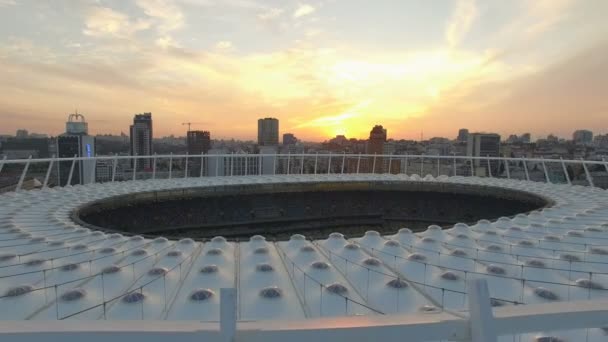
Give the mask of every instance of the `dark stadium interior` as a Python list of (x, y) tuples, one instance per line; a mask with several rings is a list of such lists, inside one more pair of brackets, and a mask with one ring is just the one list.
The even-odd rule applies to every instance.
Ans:
[(406, 182), (359, 182), (355, 183), (307, 184), (285, 184), (207, 187), (176, 191), (170, 190), (115, 197), (90, 204), (75, 211), (72, 218), (91, 227), (104, 230), (155, 236), (206, 238), (221, 235), (230, 238), (245, 238), (259, 233), (271, 238), (285, 239), (296, 232), (312, 238), (326, 237), (330, 232), (338, 230), (351, 237), (359, 236), (369, 229), (377, 230), (384, 234), (394, 232), (403, 226), (419, 232), (432, 224), (447, 226), (460, 222), (472, 223), (482, 219), (493, 219), (531, 211), (551, 204), (545, 199), (523, 192), (488, 187)]

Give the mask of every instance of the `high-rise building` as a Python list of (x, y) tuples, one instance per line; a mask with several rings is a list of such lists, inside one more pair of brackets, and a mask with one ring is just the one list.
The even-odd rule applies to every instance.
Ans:
[(275, 146), (279, 144), (279, 123), (278, 119), (274, 118), (264, 118), (258, 120), (258, 144), (262, 146)]
[(32, 138), (31, 135), (27, 138), (8, 138), (6, 141), (2, 142), (2, 151), (1, 155), (5, 156), (9, 159), (25, 159), (31, 156), (33, 158), (47, 158), (50, 156), (49, 151), (49, 138)]
[(600, 133), (600, 135), (596, 135), (594, 138), (594, 144), (597, 148), (601, 148), (603, 149), (608, 148), (608, 134), (601, 135)]
[[(57, 157), (62, 158), (71, 158), (75, 157), (82, 158), (89, 158), (95, 156), (95, 137), (88, 135), (88, 125), (83, 114), (74, 113), (76, 114), (70, 114), (66, 123), (66, 133), (58, 136), (56, 142)], [(57, 163), (59, 182), (60, 186), (79, 184), (87, 184), (95, 182), (95, 160), (87, 160), (85, 159), (74, 162), (70, 161), (64, 161)]]
[(194, 155), (207, 154), (211, 147), (210, 131), (202, 131), (198, 130), (196, 131), (188, 131), (187, 134), (186, 145), (187, 143), (187, 151), (189, 155)]
[[(186, 145), (187, 151), (189, 155), (198, 155), (207, 154), (211, 148), (210, 132), (197, 130), (198, 131), (188, 131), (186, 138)], [(189, 170), (185, 171), (191, 174), (196, 174), (205, 175), (206, 169), (204, 165), (206, 163), (207, 159), (193, 157), (188, 165)]]
[(387, 130), (380, 125), (376, 125), (370, 132), (368, 144), (368, 148), (367, 153), (370, 154), (382, 154), (384, 149), (384, 144), (387, 139)]
[(296, 144), (298, 140), (293, 133), (286, 133), (284, 134), (283, 135), (283, 145), (292, 145)]
[(573, 141), (577, 144), (591, 144), (593, 140), (593, 134), (591, 131), (587, 130), (576, 130), (573, 134)]
[(28, 138), (29, 134), (27, 130), (23, 129), (17, 129), (15, 137), (18, 139), (23, 139)]
[[(500, 135), (493, 133), (472, 133), (468, 135), (467, 150), (467, 155), (474, 157), (499, 157), (500, 151)], [(490, 170), (487, 169), (488, 161), (476, 159), (473, 162), (473, 167), (479, 168), (483, 168), (488, 175)], [(492, 174), (497, 174), (499, 164), (497, 160), (490, 161)]]
[(529, 144), (531, 141), (531, 134), (529, 133), (525, 133), (521, 135), (520, 140), (522, 143)]
[[(387, 130), (380, 125), (375, 125), (370, 132), (367, 148), (367, 154), (376, 154), (380, 155), (384, 153), (384, 146), (387, 140)], [(384, 162), (382, 157), (375, 158), (375, 163), (372, 163), (369, 172), (374, 173), (384, 173)]]
[[(153, 146), (152, 142), (153, 136), (153, 130), (152, 113), (144, 113), (142, 114), (136, 114), (134, 117), (133, 123), (130, 127), (130, 151), (132, 156), (145, 156), (153, 154)], [(152, 165), (152, 159), (138, 159), (136, 163), (138, 169), (151, 169)]]
[(468, 140), (469, 133), (468, 129), (464, 128), (463, 128), (459, 130), (458, 134), (457, 141), (462, 142), (467, 142)]

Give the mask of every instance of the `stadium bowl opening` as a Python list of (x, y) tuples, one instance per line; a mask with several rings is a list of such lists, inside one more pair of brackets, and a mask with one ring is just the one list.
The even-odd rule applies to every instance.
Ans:
[(77, 223), (93, 229), (151, 236), (206, 238), (223, 236), (234, 239), (260, 235), (281, 240), (286, 239), (293, 234), (302, 234), (310, 238), (322, 238), (334, 231), (340, 231), (350, 237), (362, 236), (366, 230), (376, 230), (383, 234), (393, 233), (402, 227), (408, 227), (415, 231), (421, 231), (430, 225), (451, 226), (457, 223), (474, 223), (481, 219), (494, 219), (528, 212), (552, 205), (552, 200), (538, 195), (523, 191), (483, 185), (431, 182), (377, 181), (352, 181), (346, 182), (246, 184), (211, 186), (141, 192), (111, 197), (88, 203), (75, 209), (71, 216)]

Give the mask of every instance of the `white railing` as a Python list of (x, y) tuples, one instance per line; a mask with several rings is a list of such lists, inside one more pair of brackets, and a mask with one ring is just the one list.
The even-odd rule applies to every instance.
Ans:
[(392, 173), (417, 174), (422, 177), (427, 175), (470, 176), (518, 179), (555, 183), (563, 183), (608, 188), (608, 162), (604, 159), (600, 161), (533, 158), (525, 158), (417, 155), (330, 154), (247, 154), (187, 155), (113, 156), (0, 160), (0, 191), (18, 191), (24, 188), (24, 182), (36, 178), (40, 183), (38, 187), (46, 187), (146, 179), (257, 175), (294, 174)]
[(497, 341), (498, 336), (517, 336), (528, 333), (581, 329), (579, 342), (588, 340), (589, 336), (584, 329), (608, 326), (608, 301), (559, 302), (555, 303), (511, 306), (492, 308), (486, 281), (482, 280), (470, 281), (468, 314), (444, 312), (432, 314), (421, 314), (324, 318), (293, 321), (276, 320), (272, 321), (236, 322), (236, 289), (222, 289), (220, 296), (220, 322), (166, 321), (78, 321), (15, 322), (0, 322), (0, 340), (29, 341), (42, 337), (68, 342), (79, 341), (94, 336), (95, 340), (125, 341), (150, 337), (154, 339), (170, 339), (174, 342), (189, 341), (249, 341), (290, 341), (294, 342), (323, 341), (368, 341), (401, 342), (406, 336), (408, 341), (450, 340), (455, 341), (490, 342)]

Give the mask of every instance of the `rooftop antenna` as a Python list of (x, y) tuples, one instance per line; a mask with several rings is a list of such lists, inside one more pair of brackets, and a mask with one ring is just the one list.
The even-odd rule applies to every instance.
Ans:
[(192, 131), (191, 130), (191, 125), (201, 124), (198, 122), (185, 122), (181, 124), (183, 125), (187, 125), (188, 127), (188, 132)]
[(186, 123), (182, 123), (182, 125), (187, 125), (188, 127), (188, 132), (192, 131), (191, 130), (191, 124), (193, 123), (189, 122), (184, 122)]

